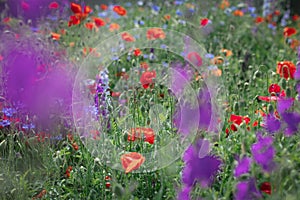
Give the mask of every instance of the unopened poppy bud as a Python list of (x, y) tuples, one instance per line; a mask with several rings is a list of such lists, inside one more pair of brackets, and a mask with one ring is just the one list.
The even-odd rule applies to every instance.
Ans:
[(233, 107), (234, 112), (237, 112), (239, 108), (238, 102), (234, 102)]
[(291, 97), (291, 93), (292, 93), (290, 88), (287, 88), (286, 91), (286, 95), (287, 97)]
[(253, 79), (254, 81), (257, 77), (258, 79), (261, 75), (261, 72), (258, 70), (254, 72)]
[(286, 83), (287, 85), (286, 80), (287, 79), (282, 78), (279, 83), (281, 86), (281, 88), (285, 90), (286, 88)]
[(270, 103), (268, 106), (268, 111), (269, 113), (273, 113), (274, 111), (274, 109), (272, 105)]

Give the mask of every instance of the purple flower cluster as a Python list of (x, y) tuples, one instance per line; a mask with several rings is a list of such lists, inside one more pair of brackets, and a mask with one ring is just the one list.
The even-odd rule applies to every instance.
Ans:
[(107, 70), (103, 70), (103, 72), (102, 70), (97, 78), (98, 78), (96, 89), (96, 93), (94, 97), (95, 106), (97, 110), (98, 116), (97, 114), (98, 119), (104, 120), (104, 123), (108, 123), (108, 129), (109, 127), (109, 122), (107, 121), (108, 119), (109, 113), (108, 106), (110, 103), (110, 99), (107, 97), (110, 95), (109, 86), (109, 81), (108, 72)]

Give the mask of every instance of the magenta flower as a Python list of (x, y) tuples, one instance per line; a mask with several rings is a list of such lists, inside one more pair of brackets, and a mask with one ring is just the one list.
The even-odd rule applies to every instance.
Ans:
[(170, 87), (171, 91), (176, 95), (174, 96), (178, 96), (183, 93), (184, 88), (189, 84), (191, 79), (193, 76), (193, 74), (191, 70), (190, 70), (186, 67), (182, 66), (182, 64), (180, 63), (175, 63), (170, 65), (172, 70)]
[(273, 161), (273, 159), (275, 155), (275, 150), (273, 146), (272, 147), (273, 142), (273, 138), (270, 136), (263, 137), (260, 132), (257, 135), (257, 142), (252, 145), (251, 149), (252, 155), (253, 157), (255, 162), (262, 167), (264, 171), (268, 172), (272, 171), (275, 165), (275, 164)]
[(192, 130), (203, 129), (203, 130), (207, 130), (209, 129), (213, 131), (216, 125), (216, 121), (213, 118), (215, 113), (213, 113), (212, 108), (210, 96), (209, 92), (207, 88), (203, 88), (205, 89), (201, 89), (197, 97), (198, 103), (198, 105), (193, 105), (192, 103), (181, 100), (178, 104), (176, 108), (175, 114), (173, 120), (175, 126), (178, 130), (178, 132), (184, 135), (188, 135), (190, 134)]
[(280, 114), (284, 112), (289, 109), (292, 105), (294, 101), (294, 99), (292, 98), (288, 98), (286, 99), (279, 99), (277, 103), (277, 109)]
[(286, 124), (287, 126), (285, 130), (285, 134), (288, 136), (290, 136), (298, 132), (298, 126), (300, 122), (300, 114), (295, 112), (291, 113), (286, 113), (286, 112), (281, 114), (283, 120)]
[(221, 161), (220, 159), (210, 155), (208, 155), (209, 151), (209, 141), (200, 139), (195, 145), (190, 145), (185, 152), (183, 158), (185, 165), (182, 175), (182, 180), (185, 186), (184, 190), (180, 194), (186, 196), (186, 193), (189, 193), (187, 188), (192, 187), (196, 182), (200, 183), (202, 187), (208, 187), (212, 182), (214, 177), (219, 169), (220, 169)]
[(238, 200), (251, 200), (260, 199), (262, 196), (259, 190), (257, 189), (256, 184), (254, 178), (249, 179), (251, 180), (243, 181), (239, 182), (236, 187), (237, 189), (235, 196), (235, 199)]
[(279, 129), (280, 131), (281, 126), (281, 122), (277, 119), (273, 113), (272, 114), (268, 114), (264, 119), (265, 123), (265, 129), (270, 133), (276, 133)]
[(238, 178), (239, 177), (244, 174), (249, 172), (250, 171), (251, 163), (252, 162), (251, 158), (247, 157), (244, 157), (238, 161), (238, 165), (236, 167), (234, 171), (234, 176)]

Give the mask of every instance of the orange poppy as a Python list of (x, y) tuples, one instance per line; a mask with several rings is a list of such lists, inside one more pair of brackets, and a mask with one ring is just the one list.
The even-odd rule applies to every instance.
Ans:
[(139, 168), (144, 162), (145, 160), (145, 156), (144, 158), (141, 154), (134, 152), (129, 152), (131, 153), (124, 154), (122, 155), (120, 159), (121, 159), (122, 166), (125, 171), (125, 173), (128, 173)]
[(163, 39), (165, 38), (165, 34), (163, 30), (160, 28), (151, 28), (147, 30), (147, 35), (146, 35), (148, 40)]
[(285, 37), (289, 37), (297, 33), (297, 30), (295, 28), (289, 27), (285, 27), (283, 33)]
[(294, 79), (294, 74), (296, 71), (296, 66), (290, 61), (281, 61), (283, 62), (278, 62), (277, 64), (277, 68), (276, 73), (280, 75), (280, 77), (285, 77), (283, 78), (287, 79), (289, 78)]
[(127, 42), (134, 42), (135, 40), (135, 38), (130, 34), (126, 32), (125, 32), (121, 34), (122, 39)]
[(244, 15), (243, 11), (239, 10), (235, 10), (233, 14), (235, 16), (243, 16)]
[(52, 32), (51, 34), (51, 38), (54, 40), (59, 40), (61, 36), (60, 34)]
[(106, 23), (102, 18), (94, 17), (93, 18), (93, 19), (95, 23), (96, 26), (99, 27), (107, 25), (106, 24)]
[(228, 0), (223, 0), (220, 5), (220, 7), (223, 11), (226, 7), (227, 9), (230, 5), (230, 4)]
[(211, 64), (218, 65), (222, 64), (224, 61), (224, 60), (221, 56), (217, 56), (215, 57), (211, 60)]
[(112, 23), (111, 25), (110, 23), (109, 29), (111, 32), (116, 31), (118, 31), (120, 29), (120, 25), (116, 23)]
[(164, 18), (166, 20), (170, 20), (171, 16), (169, 15), (165, 15)]
[(127, 13), (126, 9), (124, 7), (117, 5), (118, 6), (114, 6), (113, 11), (117, 13), (117, 14), (121, 16), (125, 16)]
[(187, 54), (187, 57), (188, 61), (189, 61), (196, 66), (199, 67), (202, 65), (202, 59), (200, 55), (196, 52), (191, 52)]
[(226, 49), (222, 49), (221, 48), (220, 53), (224, 53), (226, 57), (232, 56), (233, 54), (231, 50)]
[(300, 46), (300, 41), (296, 39), (292, 39), (294, 40), (291, 40), (290, 47), (293, 49), (295, 49)]
[(105, 11), (106, 10), (108, 9), (108, 6), (104, 4), (102, 4), (101, 3), (100, 8)]

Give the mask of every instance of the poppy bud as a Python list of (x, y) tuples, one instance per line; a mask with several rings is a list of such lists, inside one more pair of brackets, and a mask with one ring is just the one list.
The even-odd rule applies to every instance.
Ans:
[(285, 91), (286, 87), (286, 79), (282, 78), (279, 83), (281, 85), (282, 89), (284, 89)]
[(273, 108), (272, 104), (269, 104), (268, 107), (268, 111), (269, 113), (273, 113), (274, 112), (274, 108)]

